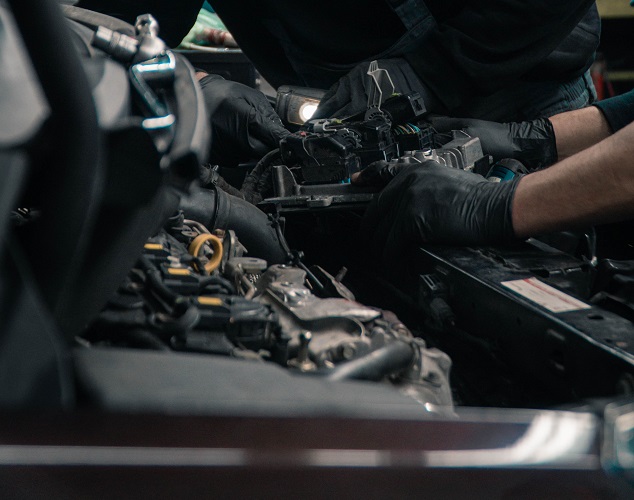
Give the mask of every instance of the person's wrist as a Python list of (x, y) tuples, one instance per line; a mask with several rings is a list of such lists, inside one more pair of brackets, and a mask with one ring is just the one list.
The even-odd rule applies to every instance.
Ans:
[(546, 117), (544, 117), (539, 119), (543, 131), (544, 139), (544, 156), (545, 166), (550, 166), (558, 161), (558, 154), (556, 136), (552, 122)]
[(511, 226), (515, 238), (525, 238), (530, 236), (530, 204), (526, 204), (526, 196), (529, 190), (527, 185), (531, 183), (532, 175), (524, 176), (518, 180), (512, 197), (510, 206)]
[(511, 123), (510, 125), (510, 135), (514, 150), (512, 157), (523, 162), (526, 167), (530, 170), (535, 170), (547, 167), (557, 162), (558, 157), (556, 137), (553, 125), (549, 119), (544, 117), (536, 119), (532, 121)]

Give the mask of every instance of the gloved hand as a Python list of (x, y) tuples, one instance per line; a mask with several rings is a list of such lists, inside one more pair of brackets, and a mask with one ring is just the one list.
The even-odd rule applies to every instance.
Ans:
[(207, 75), (200, 80), (208, 115), (210, 119), (212, 136), (210, 159), (211, 164), (236, 165), (247, 160), (260, 158), (270, 151), (279, 147), (279, 141), (291, 132), (284, 128), (280, 119), (266, 98), (261, 92), (240, 83), (226, 80), (218, 75)]
[[(369, 61), (358, 65), (346, 75), (337, 81), (324, 96), (312, 118), (330, 118), (337, 117), (342, 118), (351, 116), (366, 110), (368, 106), (368, 95), (375, 85), (371, 77), (367, 73), (370, 65)], [(394, 85), (394, 92), (401, 94), (416, 92), (420, 94), (428, 110), (436, 100), (428, 89), (420, 80), (410, 65), (402, 58), (377, 60), (379, 68), (387, 70)], [(382, 101), (386, 100), (391, 95), (383, 95)]]
[(558, 160), (555, 136), (552, 124), (546, 117), (527, 122), (509, 123), (500, 123), (474, 119), (451, 118), (437, 116), (428, 118), (429, 122), (438, 133), (449, 133), (453, 130), (463, 130), (470, 136), (480, 138), (484, 154), (493, 155), (495, 161), (505, 158), (514, 158), (521, 161), (529, 170), (534, 170), (552, 165)]
[(400, 260), (407, 249), (422, 242), (433, 242), (449, 244), (491, 244), (511, 241), (515, 238), (512, 225), (511, 206), (519, 178), (510, 181), (498, 183), (491, 182), (476, 174), (448, 167), (431, 160), (421, 164), (410, 164), (403, 168), (370, 205), (367, 210), (361, 225), (361, 235), (366, 245), (379, 253), (378, 258), (385, 264)]
[(383, 160), (379, 160), (369, 164), (369, 165), (359, 172), (352, 174), (351, 181), (354, 184), (368, 186), (373, 186), (383, 188), (395, 177), (399, 174), (402, 169), (411, 165), (411, 163), (399, 162), (390, 162)]

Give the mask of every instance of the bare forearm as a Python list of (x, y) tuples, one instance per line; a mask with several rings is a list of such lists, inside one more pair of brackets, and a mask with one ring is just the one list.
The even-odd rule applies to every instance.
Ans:
[(590, 106), (585, 108), (555, 115), (549, 118), (554, 130), (557, 148), (557, 153), (560, 160), (567, 158), (596, 144), (609, 136), (612, 132), (602, 112), (594, 106)]
[(513, 202), (512, 211), (513, 226), (516, 236), (521, 237), (562, 229), (587, 226), (634, 217), (634, 123), (586, 150), (568, 158), (545, 170), (528, 175), (519, 182)]

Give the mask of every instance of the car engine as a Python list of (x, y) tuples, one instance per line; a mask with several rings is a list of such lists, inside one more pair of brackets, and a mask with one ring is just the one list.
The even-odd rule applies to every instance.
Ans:
[[(22, 137), (4, 135), (15, 142), (6, 151), (27, 151), (38, 175), (22, 196), (7, 197), (17, 243), (31, 269), (24, 269), (12, 252), (4, 267), (18, 270), (26, 290), (41, 290), (42, 309), (52, 311), (56, 326), (49, 329), (6, 319), (21, 348), (34, 345), (21, 330), (43, 332), (84, 352), (110, 349), (219, 357), (275, 368), (304, 380), (375, 382), (443, 414), (451, 414), (457, 403), (521, 406), (532, 388), (539, 394), (530, 404), (541, 405), (634, 391), (631, 333), (631, 264), (601, 257), (594, 231), (536, 238), (517, 248), (417, 248), (404, 258), (411, 283), (387, 276), (350, 244), (363, 210), (378, 193), (377, 187), (355, 187), (349, 177), (375, 162), (421, 164), (430, 159), (501, 182), (526, 172), (521, 165), (505, 160), (495, 163), (483, 152), (480, 140), (459, 130), (440, 135), (425, 122), (425, 105), (417, 94), (394, 95), (387, 76), (372, 63), (368, 69), (378, 83), (363, 113), (341, 119), (312, 120), (297, 128), (254, 166), (244, 182), (257, 196), (249, 201), (221, 190), (216, 181), (200, 182), (206, 143), (204, 111), (190, 64), (158, 39), (156, 21), (145, 15), (134, 28), (68, 8), (75, 45), (91, 77), (83, 105), (64, 106), (71, 93), (47, 110), (36, 84), (48, 82), (21, 75), (34, 86), (33, 120), (47, 123), (30, 136), (67, 133), (53, 141), (35, 141), (25, 132)], [(32, 373), (34, 386), (44, 380), (55, 387), (6, 397), (64, 398), (72, 386), (73, 372), (58, 349), (42, 341), (43, 365), (61, 366), (59, 379)], [(556, 299), (582, 305), (561, 314), (531, 300), (532, 287), (546, 289)], [(589, 360), (606, 374), (599, 382), (591, 378), (578, 360)], [(50, 262), (42, 262), (36, 250), (56, 239)], [(110, 85), (123, 97), (114, 105), (99, 92)], [(13, 313), (30, 321), (46, 320), (23, 312), (32, 308), (25, 303)], [(506, 384), (499, 394), (487, 390), (486, 377)], [(17, 357), (6, 354), (10, 374), (21, 372)], [(93, 131), (93, 148), (72, 135)], [(90, 118), (81, 110), (93, 98), (98, 107)], [(4, 280), (0, 292), (10, 298), (13, 281)], [(63, 147), (85, 149), (66, 158)], [(58, 124), (77, 121), (72, 133)], [(7, 181), (4, 188), (20, 192), (18, 184)], [(517, 338), (505, 334), (523, 329), (527, 332)], [(535, 358), (524, 360), (524, 351), (532, 352)], [(42, 168), (51, 157), (55, 168)], [(15, 89), (14, 82), (2, 82), (7, 89)]]
[[(439, 135), (425, 120), (424, 104), (418, 95), (394, 95), (388, 76), (372, 62), (368, 69), (377, 85), (364, 112), (350, 117), (299, 122), (277, 148), (251, 165), (243, 183), (227, 184), (215, 167), (204, 166), (209, 148), (209, 125), (195, 70), (183, 54), (164, 46), (152, 15), (141, 16), (135, 25), (52, 1), (0, 0), (0, 57), (9, 69), (0, 73), (3, 118), (0, 122), (0, 377), (0, 470), (8, 497), (130, 497), (219, 496), (236, 497), (322, 496), (344, 492), (365, 498), (406, 495), (511, 497), (536, 491), (614, 498), (615, 480), (631, 483), (634, 376), (634, 254), (624, 225), (540, 236), (508, 247), (458, 247), (415, 245), (399, 259), (406, 272), (400, 275), (372, 260), (355, 235), (365, 209), (379, 194), (378, 187), (353, 185), (350, 177), (375, 162), (423, 165), (428, 159), (500, 182), (527, 172), (518, 162), (490, 158), (477, 138), (458, 130)], [(297, 95), (283, 87), (277, 102)], [(292, 101), (287, 108), (297, 115), (303, 103)], [(312, 107), (320, 92), (308, 92)]]
[(142, 255), (116, 294), (78, 340), (85, 347), (122, 347), (199, 353), (228, 356), (256, 362), (270, 362), (297, 372), (332, 380), (364, 380), (389, 383), (399, 390), (424, 403), (450, 410), (452, 402), (449, 380), (450, 358), (439, 350), (427, 348), (423, 339), (415, 337), (392, 313), (360, 304), (344, 285), (319, 266), (306, 267), (302, 264), (270, 264), (261, 258), (250, 257), (233, 230), (211, 232), (199, 222), (184, 218), (182, 212), (171, 219), (167, 228), (147, 241)]

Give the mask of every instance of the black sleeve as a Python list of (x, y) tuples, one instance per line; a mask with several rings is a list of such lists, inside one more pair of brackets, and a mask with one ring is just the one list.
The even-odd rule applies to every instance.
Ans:
[(440, 6), (443, 2), (439, 0), (426, 0), (432, 13), (444, 9), (444, 14), (425, 42), (406, 56), (421, 78), (443, 100), (449, 109), (456, 107), (470, 95), (487, 95), (517, 80), (546, 59), (573, 30), (594, 4), (594, 0), (484, 0), (477, 2), (459, 2), (463, 6), (450, 13)]
[(593, 104), (601, 110), (613, 132), (616, 132), (634, 121), (634, 89), (624, 94), (597, 102)]
[(159, 36), (171, 47), (176, 47), (188, 33), (195, 23), (199, 11), (203, 4), (203, 0), (80, 0), (75, 6), (109, 15), (123, 20), (134, 25), (137, 16), (148, 13), (152, 14), (158, 21), (160, 29)]

